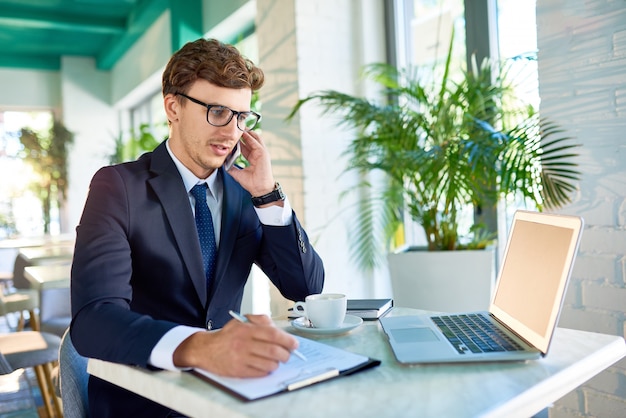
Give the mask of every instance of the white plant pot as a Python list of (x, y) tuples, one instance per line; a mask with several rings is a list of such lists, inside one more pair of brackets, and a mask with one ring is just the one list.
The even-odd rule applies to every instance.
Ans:
[(405, 307), (444, 312), (481, 310), (488, 310), (495, 283), (495, 250), (441, 251), (411, 251), (389, 254), (388, 259), (394, 302), (394, 306)]

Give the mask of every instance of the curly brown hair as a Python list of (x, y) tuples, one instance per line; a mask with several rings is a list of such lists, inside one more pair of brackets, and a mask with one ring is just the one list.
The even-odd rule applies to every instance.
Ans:
[(217, 86), (236, 89), (249, 88), (254, 92), (260, 89), (264, 82), (264, 72), (251, 61), (242, 55), (234, 46), (226, 44), (214, 39), (205, 39), (201, 38), (186, 44), (179, 50), (172, 55), (163, 73), (162, 82), (162, 90), (163, 96), (179, 92), (187, 93), (190, 85), (198, 79), (203, 79)]

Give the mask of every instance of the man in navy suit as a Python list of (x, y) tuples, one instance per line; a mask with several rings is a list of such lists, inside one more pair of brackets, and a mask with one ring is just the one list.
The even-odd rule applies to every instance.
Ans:
[[(302, 301), (306, 295), (322, 292), (324, 277), (323, 264), (273, 176), (269, 154), (261, 137), (250, 129), (261, 117), (250, 110), (251, 96), (264, 84), (263, 72), (234, 48), (214, 40), (201, 39), (187, 44), (172, 56), (163, 73), (164, 106), (170, 128), (169, 138), (152, 151), (133, 162), (101, 168), (93, 178), (77, 232), (75, 252), (72, 268), (72, 311), (71, 338), (78, 352), (84, 356), (144, 367), (177, 370), (200, 368), (227, 376), (250, 377), (266, 375), (288, 359), (297, 346), (297, 339), (275, 327), (266, 315), (248, 315), (249, 323), (233, 321), (227, 312), (240, 309), (244, 286), (253, 263), (261, 268), (287, 299)], [(89, 402), (91, 416), (176, 416), (175, 412), (94, 377), (89, 378)], [(201, 247), (194, 217), (195, 199), (189, 192), (197, 184), (207, 183), (206, 195), (213, 222), (217, 254), (214, 271), (207, 285)], [(223, 164), (240, 139), (242, 153), (249, 163), (248, 167), (224, 169)]]

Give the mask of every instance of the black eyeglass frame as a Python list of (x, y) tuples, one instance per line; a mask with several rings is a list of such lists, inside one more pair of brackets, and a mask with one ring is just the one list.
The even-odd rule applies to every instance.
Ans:
[[(176, 92), (175, 94), (183, 97), (201, 106), (206, 107), (207, 111), (206, 116), (207, 123), (213, 126), (218, 127), (222, 127), (227, 125), (231, 122), (233, 117), (237, 115), (236, 123), (238, 129), (245, 132), (253, 130), (257, 126), (260, 121), (262, 117), (260, 114), (253, 111), (236, 111), (226, 106), (222, 105), (212, 104), (208, 104), (185, 94), (180, 92)], [(217, 107), (229, 110), (231, 114), (227, 121), (222, 124), (217, 124), (210, 122), (209, 117), (209, 113), (212, 107)], [(239, 115), (254, 115), (256, 118), (255, 124), (250, 127), (246, 126), (243, 130), (239, 125)]]

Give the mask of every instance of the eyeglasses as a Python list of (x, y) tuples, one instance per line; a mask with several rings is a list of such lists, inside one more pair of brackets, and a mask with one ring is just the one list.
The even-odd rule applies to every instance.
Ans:
[(178, 92), (174, 94), (184, 97), (195, 103), (207, 108), (207, 114), (206, 116), (207, 122), (213, 126), (220, 127), (225, 126), (231, 122), (232, 118), (236, 115), (237, 127), (242, 131), (249, 131), (253, 129), (261, 119), (261, 115), (253, 111), (249, 111), (241, 112), (233, 110), (225, 106), (208, 104), (182, 93)]

